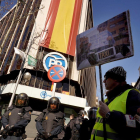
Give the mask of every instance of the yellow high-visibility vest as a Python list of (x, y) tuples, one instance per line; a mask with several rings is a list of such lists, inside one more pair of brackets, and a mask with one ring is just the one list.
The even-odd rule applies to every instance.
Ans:
[[(129, 91), (133, 89), (129, 89), (127, 90), (119, 96), (116, 97), (108, 106), (111, 112), (112, 111), (114, 111), (112, 110), (123, 112), (121, 113), (126, 114), (126, 102)], [(104, 140), (103, 122), (103, 118), (101, 115), (100, 117), (99, 110), (98, 108), (97, 113), (96, 118), (97, 116), (96, 122), (93, 128), (91, 136), (91, 140), (93, 140), (94, 136), (95, 138), (95, 140)], [(119, 134), (114, 131), (114, 130), (110, 128), (109, 124), (106, 123), (106, 132), (107, 140), (120, 140), (119, 135)], [(106, 102), (109, 100), (107, 99), (104, 101)]]

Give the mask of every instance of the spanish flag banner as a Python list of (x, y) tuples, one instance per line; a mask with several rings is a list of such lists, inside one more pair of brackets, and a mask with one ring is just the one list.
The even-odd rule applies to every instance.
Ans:
[(76, 37), (78, 33), (80, 19), (82, 6), (82, 1), (84, 0), (52, 0), (50, 4), (49, 11), (48, 11), (46, 20), (45, 27), (41, 35), (40, 41), (39, 44), (40, 46), (44, 47), (60, 52), (74, 56), (75, 56), (76, 41)]

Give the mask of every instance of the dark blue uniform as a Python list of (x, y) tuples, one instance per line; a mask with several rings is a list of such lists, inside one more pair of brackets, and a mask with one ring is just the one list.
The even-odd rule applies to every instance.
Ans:
[(2, 140), (19, 140), (22, 138), (20, 137), (25, 137), (25, 127), (27, 126), (31, 119), (31, 116), (32, 108), (28, 106), (29, 107), (18, 107), (11, 105), (13, 106), (9, 107), (5, 114), (2, 117), (2, 124), (5, 129), (7, 125), (12, 126), (12, 129), (8, 131), (7, 136), (7, 138), (6, 139), (2, 138)]
[(53, 112), (48, 111), (48, 109), (46, 109), (36, 118), (35, 122), (36, 120), (36, 126), (37, 130), (39, 133), (41, 138), (44, 139), (43, 137), (43, 133), (46, 132), (51, 134), (51, 137), (47, 138), (50, 140), (54, 140), (54, 139), (56, 140), (63, 139), (64, 135), (64, 130), (63, 132), (64, 126), (64, 115), (61, 111), (57, 111)]

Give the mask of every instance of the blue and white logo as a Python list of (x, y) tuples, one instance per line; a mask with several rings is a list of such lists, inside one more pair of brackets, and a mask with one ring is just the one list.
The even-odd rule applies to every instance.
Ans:
[(52, 53), (48, 53), (44, 58), (43, 61), (43, 65), (46, 71), (48, 71), (52, 66), (56, 65), (60, 65), (64, 67), (66, 70), (67, 68), (67, 61), (65, 57), (61, 54), (56, 52), (50, 52)]
[[(48, 95), (46, 91), (42, 91), (40, 94), (41, 97), (43, 98), (50, 97), (51, 99), (52, 95)], [(56, 97), (59, 99), (61, 99), (61, 97)]]
[(51, 97), (51, 95), (47, 95), (47, 92), (46, 91), (42, 91), (40, 94), (40, 95), (42, 98), (46, 98), (47, 96)]

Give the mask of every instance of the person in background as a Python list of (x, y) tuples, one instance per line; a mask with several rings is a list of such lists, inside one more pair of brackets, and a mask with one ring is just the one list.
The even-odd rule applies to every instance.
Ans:
[(27, 136), (25, 134), (25, 127), (27, 126), (31, 119), (31, 116), (32, 108), (29, 106), (28, 105), (29, 98), (28, 98), (27, 94), (23, 93), (21, 93), (16, 96), (15, 105), (10, 106), (7, 110), (2, 117), (2, 121), (1, 121), (4, 128), (4, 130), (1, 130), (2, 140), (17, 140), (26, 139)]
[[(91, 140), (99, 140), (97, 139), (104, 140), (104, 139), (111, 140), (135, 140), (140, 137), (136, 134), (138, 128), (139, 128), (136, 124), (136, 120), (135, 122), (134, 117), (137, 113), (138, 108), (140, 108), (140, 93), (135, 89), (131, 86), (126, 83), (126, 72), (123, 68), (123, 67), (118, 66), (111, 69), (106, 72), (104, 76), (104, 81), (105, 86), (108, 91), (106, 93), (107, 99), (105, 99), (105, 104), (101, 101), (99, 101), (99, 109), (98, 109), (96, 117), (97, 117), (96, 122), (93, 128), (91, 136)], [(103, 117), (105, 121), (106, 132), (104, 129), (103, 126)]]
[(75, 118), (74, 114), (71, 114), (70, 116), (70, 120), (73, 120)]
[(64, 130), (65, 130), (67, 126), (65, 117), (64, 119)]
[(78, 114), (78, 118), (77, 116), (74, 120), (74, 124), (72, 128), (72, 140), (89, 140), (87, 139), (88, 129), (88, 122), (87, 124), (88, 120), (89, 119), (83, 117), (87, 114), (86, 113), (85, 110), (80, 110)]
[(97, 107), (93, 107), (89, 109), (88, 112), (88, 119), (89, 117), (88, 124), (88, 136), (87, 134), (88, 139), (90, 139), (92, 130), (94, 125), (95, 125), (96, 119), (96, 117)]
[(68, 140), (72, 140), (72, 130), (74, 126), (75, 120), (74, 121), (75, 117), (74, 114), (71, 114), (70, 116), (70, 120), (68, 124), (67, 125), (67, 126), (65, 130), (65, 138), (63, 139)]
[(64, 135), (64, 113), (60, 111), (59, 106), (60, 108), (60, 102), (58, 98), (56, 97), (52, 97), (48, 102), (47, 109), (43, 110), (43, 112), (37, 117), (35, 121), (36, 121), (36, 128), (39, 134), (35, 139), (46, 140), (58, 140), (63, 139)]

